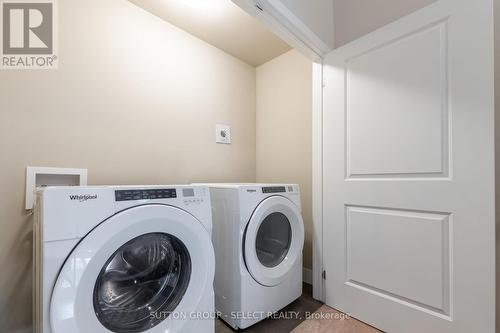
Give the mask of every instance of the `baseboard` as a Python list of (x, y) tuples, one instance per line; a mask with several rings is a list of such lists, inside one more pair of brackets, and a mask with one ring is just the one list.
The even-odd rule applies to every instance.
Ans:
[(303, 281), (304, 283), (312, 285), (312, 270), (308, 268), (303, 268)]

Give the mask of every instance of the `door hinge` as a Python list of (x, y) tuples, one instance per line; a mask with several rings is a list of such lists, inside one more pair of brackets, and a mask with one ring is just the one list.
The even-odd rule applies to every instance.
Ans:
[(326, 270), (323, 270), (322, 272), (322, 276), (323, 280), (326, 280)]
[(325, 88), (326, 86), (326, 81), (323, 80), (322, 83), (322, 87)]

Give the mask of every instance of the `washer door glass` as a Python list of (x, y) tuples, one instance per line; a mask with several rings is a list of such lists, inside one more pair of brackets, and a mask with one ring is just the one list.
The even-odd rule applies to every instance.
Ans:
[(272, 268), (280, 264), (286, 256), (290, 247), (292, 236), (292, 232), (289, 220), (285, 215), (279, 212), (274, 212), (265, 217), (259, 228), (256, 239), (256, 250), (259, 261), (266, 267)]
[(172, 235), (163, 233), (149, 233), (137, 237), (129, 241), (118, 249), (108, 260), (102, 269), (96, 281), (93, 296), (93, 301), (95, 313), (101, 324), (111, 331), (119, 333), (126, 332), (132, 333), (145, 331), (155, 326), (168, 317), (169, 313), (175, 309), (183, 297), (189, 284), (191, 272), (191, 260), (187, 248), (179, 239)]

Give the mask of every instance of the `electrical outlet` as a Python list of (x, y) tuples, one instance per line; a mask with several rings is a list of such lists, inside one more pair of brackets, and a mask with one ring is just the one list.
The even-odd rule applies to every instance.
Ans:
[(216, 130), (215, 128), (216, 134), (216, 143), (226, 144), (230, 144), (231, 142), (231, 131), (230, 126), (226, 125), (218, 124), (216, 124)]

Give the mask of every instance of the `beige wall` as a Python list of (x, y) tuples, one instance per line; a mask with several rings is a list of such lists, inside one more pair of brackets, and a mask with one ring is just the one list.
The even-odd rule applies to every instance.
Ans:
[(312, 168), (312, 65), (311, 61), (296, 51), (292, 50), (257, 68), (257, 103), (256, 148), (257, 156), (256, 160), (257, 182), (299, 183), (301, 188), (302, 206), (306, 232), (306, 237), (304, 249), (304, 267), (311, 268), (312, 264), (311, 252), (312, 248), (312, 215), (311, 210), (312, 202), (311, 198)]
[[(89, 168), (89, 184), (138, 184), (183, 183), (194, 181), (255, 181), (255, 69), (162, 21), (124, 0), (74, 0), (59, 2), (59, 20), (60, 62), (58, 71), (0, 71), (0, 268), (0, 332), (8, 332), (31, 325), (31, 290), (32, 219), (24, 210), (25, 169), (27, 165)], [(216, 121), (232, 125), (233, 145), (215, 145), (214, 128)]]
[(438, 0), (334, 0), (335, 41), (336, 47), (343, 45), (400, 18)]

